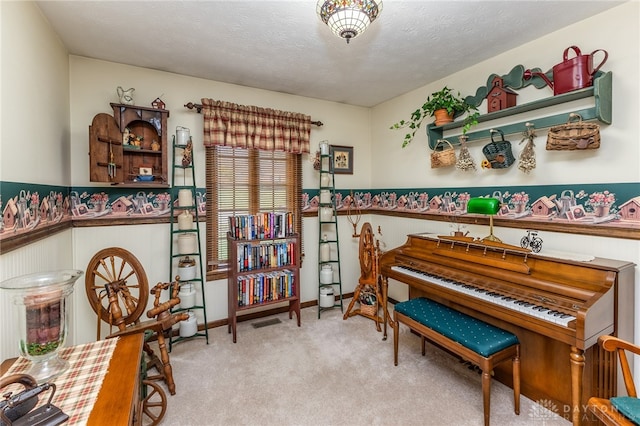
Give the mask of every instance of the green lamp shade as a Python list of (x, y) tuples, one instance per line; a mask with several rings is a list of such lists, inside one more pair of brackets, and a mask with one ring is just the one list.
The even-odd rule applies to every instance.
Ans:
[(475, 213), (488, 215), (492, 215), (496, 214), (499, 210), (500, 206), (500, 201), (495, 198), (486, 198), (479, 197), (475, 198), (470, 198), (467, 204), (467, 213)]

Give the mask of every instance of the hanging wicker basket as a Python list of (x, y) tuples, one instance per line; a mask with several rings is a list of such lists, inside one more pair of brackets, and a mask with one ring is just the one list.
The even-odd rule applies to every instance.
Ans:
[[(448, 140), (444, 139), (439, 139), (433, 149), (431, 156), (431, 168), (438, 168), (451, 166), (455, 165), (456, 161), (456, 157), (455, 150), (452, 145)], [(443, 146), (438, 150), (438, 149), (441, 144)], [(448, 147), (444, 145), (448, 143)]]
[[(491, 130), (491, 142), (483, 147), (482, 151), (490, 165), (490, 168), (497, 169), (501, 169), (510, 167), (515, 162), (515, 158), (512, 153), (511, 142), (504, 140), (504, 134), (502, 130)], [(496, 133), (500, 134), (502, 140), (496, 141), (494, 139), (494, 134)]]
[[(598, 149), (600, 146), (600, 136), (599, 125), (595, 123), (584, 123), (581, 116), (576, 113), (570, 113), (568, 123), (551, 127), (548, 132), (546, 150), (571, 150)], [(576, 123), (571, 121), (578, 118)]]

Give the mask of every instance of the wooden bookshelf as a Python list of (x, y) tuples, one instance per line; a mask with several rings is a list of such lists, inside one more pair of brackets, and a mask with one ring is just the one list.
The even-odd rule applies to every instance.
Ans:
[(256, 308), (285, 302), (289, 304), (289, 319), (296, 313), (298, 326), (300, 326), (300, 276), (299, 272), (300, 262), (300, 240), (298, 234), (291, 234), (277, 238), (261, 238), (243, 239), (237, 238), (230, 232), (227, 237), (230, 271), (228, 275), (228, 323), (229, 331), (233, 336), (233, 342), (236, 343), (236, 330), (238, 313)]

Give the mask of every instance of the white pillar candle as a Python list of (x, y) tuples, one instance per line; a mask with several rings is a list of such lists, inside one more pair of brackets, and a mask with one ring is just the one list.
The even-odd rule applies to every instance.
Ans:
[(193, 227), (193, 216), (188, 210), (184, 210), (179, 216), (178, 214), (178, 225), (180, 230), (191, 230)]
[(320, 186), (323, 187), (327, 187), (330, 185), (330, 181), (329, 174), (324, 172), (322, 174), (321, 172), (320, 182)]
[(189, 254), (197, 252), (196, 247), (196, 235), (192, 234), (183, 234), (178, 236), (178, 250), (179, 254)]
[(320, 203), (326, 204), (331, 203), (331, 195), (329, 190), (320, 190)]
[(330, 246), (328, 242), (327, 241), (327, 237), (325, 234), (320, 245), (320, 261), (322, 262), (326, 262), (330, 260)]
[(178, 203), (180, 207), (188, 207), (193, 205), (192, 197), (192, 193), (191, 190), (187, 189), (181, 189), (180, 191), (179, 189), (178, 199)]

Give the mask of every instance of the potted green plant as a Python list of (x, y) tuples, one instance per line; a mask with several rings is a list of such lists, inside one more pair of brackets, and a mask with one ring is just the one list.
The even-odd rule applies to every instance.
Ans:
[(460, 97), (460, 93), (454, 94), (451, 89), (445, 86), (444, 88), (437, 92), (432, 93), (421, 107), (412, 113), (409, 121), (402, 120), (392, 125), (390, 129), (410, 128), (411, 132), (407, 133), (404, 138), (402, 147), (405, 147), (412, 141), (415, 134), (426, 117), (434, 116), (436, 119), (434, 123), (439, 126), (453, 121), (457, 117), (465, 113), (469, 115), (465, 118), (462, 130), (464, 135), (474, 125), (478, 123), (477, 119), (479, 114), (475, 106), (467, 103)]

